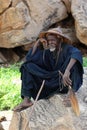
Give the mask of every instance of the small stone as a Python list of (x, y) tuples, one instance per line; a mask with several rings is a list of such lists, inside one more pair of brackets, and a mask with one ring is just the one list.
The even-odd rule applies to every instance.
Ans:
[(87, 103), (87, 96), (85, 96), (83, 100), (83, 102)]

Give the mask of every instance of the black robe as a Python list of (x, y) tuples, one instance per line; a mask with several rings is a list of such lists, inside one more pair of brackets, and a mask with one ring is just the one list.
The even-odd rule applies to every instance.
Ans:
[(81, 50), (79, 50), (71, 45), (64, 43), (62, 43), (61, 50), (57, 61), (57, 63), (53, 54), (54, 53), (49, 51), (51, 50), (42, 50), (39, 48), (38, 47), (33, 56), (32, 54), (31, 56), (32, 50), (33, 49), (29, 50), (29, 51), (26, 57), (26, 62), (22, 64), (21, 69), (20, 67), (22, 83), (21, 92), (21, 96), (22, 98), (26, 96), (31, 97), (32, 97), (35, 99), (37, 94), (39, 90), (43, 80), (45, 79), (45, 84), (43, 89), (40, 95), (39, 99), (45, 98), (49, 96), (51, 94), (56, 92), (61, 93), (65, 93), (68, 91), (68, 87), (64, 87), (62, 82), (62, 78), (59, 73), (59, 69), (62, 73), (64, 73), (67, 66), (71, 58), (75, 58), (77, 61), (74, 65), (70, 71), (71, 71), (71, 73), (70, 77), (72, 81), (72, 87), (75, 92), (81, 87), (83, 79), (83, 68), (82, 63), (83, 63), (82, 59), (82, 55), (80, 51)]

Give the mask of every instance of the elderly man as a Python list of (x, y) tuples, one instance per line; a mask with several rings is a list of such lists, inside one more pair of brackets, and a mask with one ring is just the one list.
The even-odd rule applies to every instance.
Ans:
[(31, 100), (31, 96), (34, 100), (36, 97), (38, 92), (43, 81), (44, 80), (45, 80), (44, 89), (43, 87), (42, 91), (39, 96), (39, 99), (47, 98), (48, 97), (52, 94), (56, 92), (59, 93), (67, 93), (68, 91), (68, 86), (72, 86), (72, 87), (75, 92), (79, 89), (82, 84), (83, 74), (82, 60), (82, 56), (80, 50), (65, 42), (63, 41), (70, 41), (68, 37), (62, 33), (61, 29), (59, 28), (56, 28), (40, 33), (39, 38), (36, 42), (31, 50), (30, 49), (26, 57), (26, 61), (21, 67), (21, 75), (22, 83), (21, 92), (21, 96), (23, 99), (22, 103), (17, 106), (12, 110), (17, 111), (21, 111), (21, 110), (31, 106), (33, 104)]

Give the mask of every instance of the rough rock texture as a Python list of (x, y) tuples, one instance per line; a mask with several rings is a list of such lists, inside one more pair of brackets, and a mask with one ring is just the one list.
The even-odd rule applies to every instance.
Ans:
[(10, 6), (11, 0), (0, 0), (0, 14), (1, 14)]
[[(68, 16), (67, 14), (67, 10), (65, 6), (61, 0), (54, 0), (50, 1), (46, 0), (42, 1), (40, 0), (34, 1), (36, 0), (8, 0), (4, 6), (4, 2), (2, 0), (0, 3), (2, 3), (0, 6), (1, 10), (0, 11), (1, 12), (0, 19), (0, 47), (11, 48), (18, 46), (24, 45), (29, 43), (35, 40), (37, 36), (40, 31), (49, 27), (53, 24), (57, 22), (62, 20)], [(3, 0), (5, 1), (7, 0)], [(2, 4), (2, 8), (1, 6)]]
[(71, 0), (62, 0), (62, 3), (63, 1), (67, 9), (67, 12), (70, 13), (71, 11)]
[(72, 2), (71, 7), (71, 11), (73, 16), (75, 20), (75, 25), (77, 38), (83, 43), (86, 45), (87, 45), (87, 0), (71, 0)]
[[(75, 26), (77, 38), (84, 44), (87, 45), (87, 10), (87, 4), (86, 0), (81, 0), (83, 1), (77, 0), (51, 0), (53, 1), (46, 0), (42, 1), (40, 0), (34, 1), (36, 0), (0, 0), (0, 47), (9, 48), (13, 48), (19, 46), (25, 45), (31, 43), (36, 40), (37, 37), (40, 31), (45, 30), (46, 30), (54, 24), (63, 20), (69, 16), (69, 13), (73, 13), (72, 14), (75, 20)], [(70, 25), (69, 28), (71, 28)], [(73, 35), (72, 36), (73, 38)]]
[[(28, 130), (64, 130), (62, 129), (67, 130), (75, 130), (75, 128), (73, 124), (72, 118), (70, 110), (66, 109), (62, 103), (60, 98), (59, 98), (57, 94), (56, 96), (53, 97), (48, 100), (40, 100), (36, 106), (31, 118), (30, 119), (29, 125), (28, 123), (27, 125), (29, 118), (29, 114), (32, 109), (31, 108), (23, 111), (24, 112), (18, 113), (14, 113), (13, 117), (9, 130), (13, 130), (14, 127), (14, 130), (25, 130), (25, 127)], [(78, 127), (77, 128), (78, 130), (82, 130)]]
[(0, 122), (0, 130), (4, 130), (1, 124)]
[(87, 130), (87, 110), (86, 112), (87, 106), (87, 101), (84, 100), (87, 95), (87, 89), (86, 85), (87, 75), (87, 68), (84, 68), (84, 72), (83, 85), (76, 94), (79, 103), (80, 111), (80, 116), (78, 117), (76, 116), (71, 107), (65, 107), (63, 104), (62, 99), (66, 98), (65, 97), (65, 95), (55, 95), (48, 100), (42, 100), (38, 101), (37, 105), (36, 105), (32, 115), (31, 118), (29, 116), (32, 109), (32, 107), (25, 110), (19, 113), (14, 112), (13, 115), (12, 120), (10, 125), (9, 130), (25, 130), (26, 127), (26, 130)]

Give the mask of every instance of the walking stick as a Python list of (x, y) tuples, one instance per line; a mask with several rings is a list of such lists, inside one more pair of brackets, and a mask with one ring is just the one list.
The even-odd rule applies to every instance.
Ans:
[(31, 110), (29, 118), (31, 118), (31, 116), (35, 107), (37, 101), (43, 88), (44, 86), (45, 80), (43, 80), (42, 84), (39, 90), (35, 100), (33, 106), (32, 105), (32, 110)]
[(28, 125), (33, 112), (36, 105), (38, 99), (44, 86), (45, 80), (43, 80), (42, 84), (39, 90), (35, 100), (31, 110), (30, 112), (29, 119), (26, 123), (25, 126), (25, 130), (26, 130), (26, 129)]
[[(71, 105), (73, 109), (73, 110), (78, 117), (80, 114), (80, 112), (77, 98), (76, 97), (75, 93), (70, 85), (69, 86), (69, 94)], [(62, 72), (59, 71), (59, 73), (62, 77), (63, 76)]]

